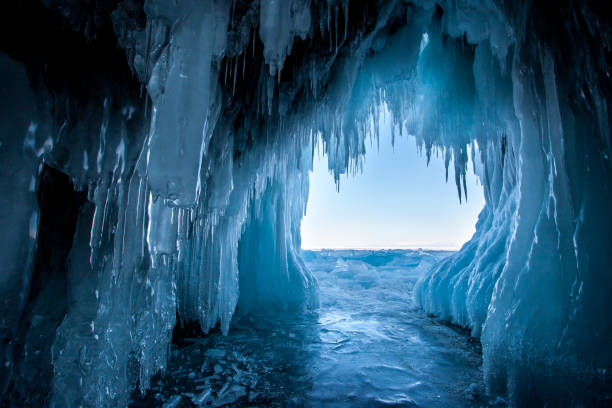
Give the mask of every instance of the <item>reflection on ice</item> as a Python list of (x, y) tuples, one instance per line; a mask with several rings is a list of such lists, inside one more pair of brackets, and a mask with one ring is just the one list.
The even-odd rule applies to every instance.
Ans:
[(411, 293), (416, 279), (435, 262), (448, 254), (443, 252), (398, 251), (336, 251), (304, 252), (304, 257), (320, 284), (320, 307), (316, 313), (301, 316), (272, 313), (266, 316), (244, 315), (237, 317), (226, 337), (216, 331), (203, 338), (190, 338), (173, 348), (169, 372), (165, 377), (155, 377), (150, 391), (143, 399), (134, 393), (133, 407), (141, 407), (154, 403), (168, 407), (209, 405), (214, 406), (384, 406), (388, 405), (458, 407), (464, 406), (503, 405), (503, 401), (491, 401), (486, 398), (482, 381), (480, 345), (463, 331), (443, 325), (424, 315), (414, 304)]

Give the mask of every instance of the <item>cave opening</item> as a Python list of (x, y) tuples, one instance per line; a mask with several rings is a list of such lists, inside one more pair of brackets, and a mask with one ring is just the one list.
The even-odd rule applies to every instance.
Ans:
[[(311, 310), (284, 308), (275, 303), (266, 310), (246, 308), (240, 303), (227, 336), (215, 325), (205, 335), (197, 321), (182, 321), (179, 314), (174, 330), (170, 364), (165, 376), (152, 378), (151, 391), (144, 395), (133, 394), (133, 407), (146, 406), (159, 400), (198, 403), (212, 398), (219, 404), (271, 404), (279, 400), (292, 400), (299, 406), (307, 400), (319, 404), (361, 405), (375, 400), (385, 404), (463, 404), (491, 404), (482, 382), (480, 342), (459, 326), (438, 322), (421, 311), (414, 302), (413, 288), (419, 277), (461, 247), (473, 235), (478, 216), (484, 204), (483, 191), (475, 173), (479, 168), (472, 163), (472, 146), (465, 146), (468, 156), (467, 193), (461, 189), (461, 199), (454, 180), (447, 181), (444, 174), (455, 167), (452, 159), (445, 163), (444, 152), (434, 152), (429, 160), (417, 146), (414, 135), (393, 136), (389, 111), (382, 111), (377, 137), (369, 141), (364, 162), (357, 174), (343, 175), (338, 186), (329, 172), (321, 140), (315, 148), (307, 210), (301, 228), (302, 258), (317, 280), (319, 305)], [(245, 278), (240, 285), (241, 295), (248, 299), (257, 281)], [(408, 228), (415, 229), (412, 241), (396, 233), (405, 233)], [(386, 212), (384, 219), (377, 218), (378, 212)], [(367, 199), (366, 209), (357, 207)], [(261, 226), (268, 224), (263, 213)], [(410, 398), (402, 390), (410, 389)], [(374, 219), (368, 224), (365, 215)], [(380, 235), (369, 234), (383, 229)]]
[[(337, 183), (328, 169), (328, 158), (321, 143), (316, 144), (309, 186), (308, 204), (301, 226), (301, 248), (307, 250), (336, 249), (403, 249), (458, 250), (473, 236), (478, 217), (484, 205), (483, 187), (476, 174), (482, 171), (478, 152), (471, 153), (476, 146), (466, 146), (467, 158), (466, 191), (459, 197), (456, 182), (448, 179), (449, 170), (455, 169), (452, 157), (445, 163), (445, 149), (440, 149), (427, 158), (422, 148), (411, 134), (395, 135), (387, 111), (382, 111), (378, 134), (366, 143), (366, 154), (359, 170), (354, 174), (343, 174)], [(479, 165), (474, 165), (474, 157)]]
[[(54, 371), (51, 362), (53, 338), (66, 313), (70, 302), (69, 291), (70, 280), (68, 274), (69, 255), (73, 245), (79, 214), (87, 207), (92, 206), (87, 201), (87, 193), (76, 190), (69, 177), (60, 171), (41, 163), (41, 174), (37, 185), (30, 186), (37, 191), (37, 199), (40, 210), (38, 229), (34, 222), (29, 233), (37, 235), (37, 244), (33, 254), (32, 277), (23, 312), (20, 317), (18, 330), (13, 345), (14, 353), (11, 357), (14, 365), (33, 370), (33, 375), (27, 378), (18, 378), (13, 386), (7, 390), (7, 400), (18, 401), (28, 400), (28, 396), (20, 394), (21, 389), (28, 388), (32, 395), (46, 395), (49, 391), (48, 387)], [(44, 399), (38, 402), (44, 403)]]

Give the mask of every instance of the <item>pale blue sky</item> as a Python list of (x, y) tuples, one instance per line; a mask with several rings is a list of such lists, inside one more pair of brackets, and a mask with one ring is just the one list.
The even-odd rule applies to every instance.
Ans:
[(302, 248), (307, 249), (334, 248), (412, 248), (457, 249), (473, 235), (478, 215), (484, 204), (482, 188), (470, 165), (467, 179), (468, 203), (459, 204), (452, 163), (449, 169), (449, 182), (445, 183), (444, 164), (441, 157), (433, 157), (427, 168), (425, 155), (418, 154), (414, 137), (410, 136), (396, 137), (394, 148), (391, 144), (390, 131), (381, 129), (379, 151), (375, 143), (369, 146), (362, 174), (341, 177), (339, 194), (327, 166), (327, 158), (315, 151), (314, 170), (310, 175), (310, 191), (307, 212), (302, 224)]

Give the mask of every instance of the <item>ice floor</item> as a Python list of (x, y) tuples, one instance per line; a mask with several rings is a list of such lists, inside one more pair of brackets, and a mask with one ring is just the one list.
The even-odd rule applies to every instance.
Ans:
[(412, 289), (417, 278), (435, 262), (449, 253), (442, 252), (397, 251), (340, 251), (304, 252), (305, 260), (319, 281), (320, 289), (320, 308), (311, 314), (298, 316), (270, 313), (275, 317), (239, 316), (234, 321), (227, 337), (216, 331), (203, 338), (189, 339), (173, 349), (169, 371), (164, 378), (155, 377), (150, 391), (143, 399), (136, 395), (132, 407), (159, 405), (167, 407), (208, 405), (217, 406), (408, 406), (437, 407), (488, 406), (493, 404), (485, 396), (481, 370), (480, 344), (461, 330), (438, 323), (417, 308), (412, 299)]

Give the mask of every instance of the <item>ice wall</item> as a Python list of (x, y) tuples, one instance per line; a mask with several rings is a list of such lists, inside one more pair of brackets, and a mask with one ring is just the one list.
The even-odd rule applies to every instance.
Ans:
[[(570, 406), (575, 404), (598, 405), (609, 399), (611, 354), (608, 345), (612, 328), (610, 321), (601, 311), (607, 308), (605, 298), (612, 288), (609, 264), (610, 217), (608, 176), (610, 172), (609, 90), (610, 20), (602, 11), (585, 4), (577, 6), (535, 4), (503, 10), (503, 14), (492, 12), (488, 16), (508, 16), (510, 37), (482, 30), (465, 15), (466, 10), (450, 8), (445, 20), (449, 34), (465, 31), (467, 42), (476, 43), (473, 66), (475, 98), (473, 137), (481, 151), (481, 179), (484, 183), (487, 205), (480, 218), (476, 234), (458, 254), (439, 265), (417, 288), (417, 299), (426, 310), (444, 319), (471, 328), (473, 335), (482, 337), (485, 377), (490, 390), (508, 394), (511, 405), (546, 404)], [(491, 22), (484, 27), (501, 27)]]
[[(486, 381), (492, 392), (507, 395), (513, 405), (545, 403), (556, 405), (597, 404), (609, 397), (612, 329), (606, 313), (611, 285), (609, 245), (612, 229), (609, 186), (611, 17), (590, 2), (331, 0), (303, 1), (145, 0), (101, 1), (35, 0), (2, 6), (1, 81), (3, 112), (0, 152), (3, 240), (1, 280), (2, 394), (14, 404), (72, 406), (124, 406), (134, 390), (146, 391), (151, 375), (165, 369), (175, 320), (198, 322), (204, 333), (218, 325), (226, 333), (235, 310), (301, 308), (316, 305), (316, 283), (299, 257), (299, 224), (305, 208), (314, 143), (322, 142), (334, 177), (359, 170), (368, 137), (376, 138), (377, 120), (384, 105), (393, 115), (394, 132), (414, 134), (425, 155), (442, 154), (451, 171), (461, 200), (466, 199), (467, 144), (473, 144), (475, 169), (485, 186), (486, 204), (472, 240), (417, 284), (417, 300), (427, 312), (469, 328), (482, 340)], [(74, 221), (58, 227), (40, 214), (65, 201)], [(70, 177), (70, 183), (52, 174), (51, 167)], [(46, 254), (61, 246), (64, 255), (50, 258)]]

